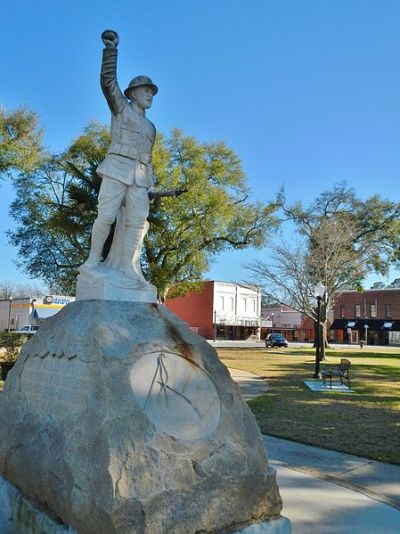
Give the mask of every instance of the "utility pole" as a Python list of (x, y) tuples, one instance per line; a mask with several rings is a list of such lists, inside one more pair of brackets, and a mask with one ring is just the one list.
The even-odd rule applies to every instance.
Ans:
[(8, 326), (7, 330), (9, 334), (10, 332), (10, 328), (11, 316), (11, 312), (13, 299), (11, 296), (9, 299), (9, 307), (8, 322)]

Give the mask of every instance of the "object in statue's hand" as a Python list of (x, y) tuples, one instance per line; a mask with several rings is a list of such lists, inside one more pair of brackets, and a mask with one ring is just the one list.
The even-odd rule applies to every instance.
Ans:
[(187, 189), (184, 189), (180, 190), (172, 190), (160, 191), (154, 192), (156, 191), (150, 191), (148, 194), (150, 200), (158, 199), (164, 197), (177, 197), (184, 193), (188, 191)]
[(189, 189), (181, 189), (179, 190), (175, 190), (175, 196), (177, 197), (189, 191), (187, 190)]
[(107, 49), (108, 48), (117, 48), (119, 42), (119, 38), (118, 33), (112, 30), (106, 30), (102, 33), (101, 37), (103, 42)]

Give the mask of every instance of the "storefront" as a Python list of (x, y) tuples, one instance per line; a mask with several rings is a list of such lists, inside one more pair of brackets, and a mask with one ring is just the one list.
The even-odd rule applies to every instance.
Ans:
[(335, 341), (340, 343), (357, 344), (362, 340), (367, 340), (367, 345), (387, 345), (400, 343), (400, 320), (365, 319), (361, 320), (335, 319), (331, 327), (335, 332)]

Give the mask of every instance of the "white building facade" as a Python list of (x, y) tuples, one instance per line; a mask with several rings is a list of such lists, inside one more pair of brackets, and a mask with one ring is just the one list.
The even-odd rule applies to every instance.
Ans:
[(259, 288), (255, 286), (246, 285), (224, 282), (214, 281), (213, 310), (213, 320), (216, 339), (235, 339), (260, 338), (261, 316), (261, 292)]

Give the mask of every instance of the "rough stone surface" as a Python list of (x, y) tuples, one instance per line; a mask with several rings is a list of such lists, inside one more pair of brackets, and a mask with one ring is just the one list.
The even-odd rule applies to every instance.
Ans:
[(75, 530), (70, 527), (61, 524), (46, 513), (39, 509), (31, 502), (14, 486), (0, 476), (0, 534), (78, 534)]
[(276, 483), (275, 472), (268, 464), (261, 435), (252, 414), (240, 396), (238, 388), (210, 345), (190, 331), (187, 325), (162, 306), (141, 303), (93, 301), (82, 301), (69, 304), (53, 318), (49, 319), (25, 346), (5, 385), (0, 401), (0, 473), (33, 502), (82, 534), (183, 534), (232, 532), (251, 524), (269, 519), (279, 519), (282, 504)]

